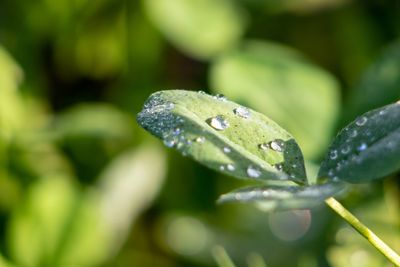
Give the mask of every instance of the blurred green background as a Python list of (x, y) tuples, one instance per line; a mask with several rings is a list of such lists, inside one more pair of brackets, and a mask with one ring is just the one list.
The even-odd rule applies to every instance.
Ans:
[[(217, 206), (214, 199), (244, 183), (211, 171), (163, 146), (136, 124), (135, 117), (150, 94), (158, 90), (180, 88), (224, 94), (230, 99), (249, 106), (271, 117), (293, 134), (303, 148), (309, 175), (313, 176), (336, 131), (364, 111), (400, 100), (400, 0), (179, 0), (35, 0), (0, 0), (0, 267), (45, 267), (138, 266), (143, 267), (218, 266), (211, 254), (223, 246), (237, 266), (359, 267), (390, 266), (382, 256), (323, 205), (314, 209), (266, 214), (251, 206), (235, 204)], [(354, 187), (341, 201), (396, 250), (400, 251), (400, 189), (399, 174), (381, 181)]]

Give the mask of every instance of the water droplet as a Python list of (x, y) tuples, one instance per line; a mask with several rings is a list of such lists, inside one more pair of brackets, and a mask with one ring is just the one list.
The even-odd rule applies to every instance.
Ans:
[(332, 169), (331, 168), (328, 172), (328, 176), (331, 177), (333, 177), (334, 173), (334, 170)]
[(279, 140), (275, 140), (270, 142), (269, 147), (273, 150), (278, 152), (282, 152), (284, 150), (283, 147), (283, 143), (284, 145), (283, 141)]
[(249, 109), (244, 107), (240, 107), (242, 106), (238, 107), (233, 110), (234, 114), (245, 119), (248, 119), (249, 118), (251, 114)]
[(195, 137), (195, 142), (200, 143), (201, 143), (201, 144), (205, 142), (205, 137), (201, 136), (200, 136), (196, 138)]
[(294, 168), (297, 168), (297, 164), (292, 164), (293, 169)]
[(224, 171), (225, 170), (225, 166), (222, 165), (219, 167), (220, 171)]
[(355, 129), (351, 131), (349, 135), (351, 135), (349, 136), (353, 138), (356, 137), (358, 135), (358, 131)]
[(332, 150), (330, 153), (330, 159), (332, 159), (332, 160), (336, 159), (338, 155), (336, 150)]
[(203, 95), (207, 95), (207, 93), (205, 91), (199, 90), (198, 93)]
[(231, 152), (231, 149), (228, 147), (224, 147), (223, 150), (223, 152), (227, 154)]
[(223, 94), (215, 94), (217, 95), (213, 96), (213, 98), (219, 100), (219, 101), (223, 101), (223, 102), (227, 101), (226, 95), (225, 97)]
[(279, 171), (281, 171), (283, 168), (283, 166), (280, 162), (279, 164), (275, 164), (274, 167)]
[(379, 115), (383, 115), (387, 112), (385, 111), (387, 110), (383, 109), (379, 111)]
[(235, 170), (235, 166), (232, 164), (227, 164), (226, 169), (229, 171), (234, 171)]
[(247, 171), (246, 171), (248, 176), (252, 178), (257, 178), (261, 175), (261, 171), (254, 167), (255, 166), (250, 165), (247, 169)]
[(178, 127), (174, 129), (173, 128), (172, 133), (174, 135), (178, 135), (182, 133), (182, 129)]
[(263, 144), (259, 144), (258, 146), (261, 150), (265, 150), (269, 149), (269, 144), (267, 143), (261, 143)]
[(358, 126), (362, 126), (365, 125), (365, 124), (367, 121), (368, 120), (367, 117), (363, 116), (364, 117), (360, 117), (356, 122), (357, 127)]
[(163, 141), (164, 145), (170, 148), (171, 148), (176, 144), (176, 140), (174, 139), (173, 139), (167, 138), (169, 139), (164, 139)]
[(357, 148), (358, 151), (363, 151), (367, 149), (368, 147), (369, 146), (365, 143), (361, 143)]
[(210, 119), (209, 122), (210, 126), (217, 130), (223, 130), (227, 129), (230, 125), (228, 121), (221, 115), (217, 115), (217, 116)]
[(348, 154), (349, 153), (351, 149), (349, 145), (347, 145), (341, 149), (341, 153), (344, 154)]
[(175, 106), (175, 104), (171, 102), (165, 104), (165, 108), (168, 110), (172, 110)]

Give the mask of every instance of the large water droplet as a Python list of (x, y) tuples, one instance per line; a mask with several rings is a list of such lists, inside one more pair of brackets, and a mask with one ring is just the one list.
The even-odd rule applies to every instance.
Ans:
[(228, 121), (221, 115), (217, 115), (217, 116), (210, 119), (209, 122), (210, 126), (217, 130), (223, 130), (227, 129), (230, 125)]
[(247, 171), (246, 171), (248, 176), (252, 178), (257, 178), (261, 175), (261, 171), (254, 167), (255, 166), (250, 165), (247, 169)]
[(224, 153), (229, 154), (231, 151), (232, 150), (228, 147), (224, 147), (223, 150)]
[(357, 148), (358, 151), (363, 151), (367, 149), (368, 147), (369, 146), (365, 143), (361, 143)]
[(330, 159), (332, 159), (332, 160), (336, 159), (338, 155), (336, 150), (332, 150), (330, 153)]
[(234, 114), (245, 119), (248, 119), (250, 117), (251, 113), (249, 109), (244, 107), (240, 107), (242, 106), (238, 107), (233, 110)]
[(367, 117), (363, 116), (361, 117), (356, 121), (356, 125), (358, 126), (362, 126), (365, 125), (365, 124), (367, 121), (368, 120)]
[(279, 140), (275, 140), (270, 142), (269, 147), (273, 150), (278, 152), (282, 152), (284, 150), (283, 145), (284, 145), (283, 141)]

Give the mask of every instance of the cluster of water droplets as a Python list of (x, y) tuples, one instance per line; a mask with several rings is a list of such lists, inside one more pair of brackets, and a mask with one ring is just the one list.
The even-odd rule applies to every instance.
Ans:
[[(357, 118), (354, 124), (348, 128), (345, 128), (342, 133), (344, 141), (341, 147), (337, 149), (331, 150), (329, 153), (329, 158), (334, 166), (328, 170), (328, 176), (335, 180), (339, 180), (338, 174), (347, 166), (351, 163), (355, 163), (359, 164), (361, 162), (360, 153), (368, 149), (369, 146), (368, 143), (371, 143), (375, 140), (370, 131), (363, 128), (368, 125), (369, 120), (366, 116), (362, 116)], [(382, 108), (378, 113), (379, 116), (386, 114), (386, 110)], [(359, 141), (356, 139), (358, 137)], [(354, 140), (357, 140), (355, 143)]]

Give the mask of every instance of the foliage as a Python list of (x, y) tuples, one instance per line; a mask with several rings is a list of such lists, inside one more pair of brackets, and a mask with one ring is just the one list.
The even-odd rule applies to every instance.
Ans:
[[(0, 5), (0, 266), (83, 266), (154, 266), (167, 267), (190, 266), (199, 267), (216, 266), (211, 254), (214, 247), (224, 248), (237, 266), (348, 266), (349, 262), (337, 261), (345, 258), (362, 267), (360, 256), (367, 255), (371, 262), (379, 264), (384, 261), (375, 252), (367, 249), (354, 233), (346, 233), (347, 240), (342, 239), (342, 227), (322, 205), (303, 210), (264, 213), (250, 205), (215, 205), (218, 195), (235, 190), (242, 202), (251, 201), (255, 187), (271, 193), (275, 200), (263, 199), (263, 210), (294, 208), (292, 199), (302, 198), (302, 208), (321, 202), (325, 197), (340, 191), (346, 206), (359, 211), (357, 215), (397, 250), (399, 189), (397, 168), (392, 161), (398, 147), (391, 149), (389, 139), (396, 136), (396, 117), (385, 117), (395, 122), (388, 127), (372, 113), (353, 147), (367, 141), (368, 150), (360, 152), (363, 164), (378, 163), (383, 169), (372, 169), (372, 165), (347, 175), (350, 165), (338, 171), (344, 183), (335, 182), (329, 170), (341, 161), (323, 162), (318, 178), (318, 168), (328, 150), (342, 148), (346, 130), (333, 139), (334, 132), (346, 125), (361, 114), (386, 105), (397, 114), (395, 102), (399, 100), (398, 58), (399, 52), (399, 8), (396, 2), (333, 0), (316, 1), (224, 0), (165, 0), (39, 1), (4, 0)], [(200, 121), (222, 112), (232, 121), (249, 123), (239, 133), (254, 139), (254, 145), (279, 139), (290, 142), (291, 156), (279, 152), (262, 155), (258, 147), (237, 143), (239, 135), (230, 130), (218, 131), (208, 128), (205, 138), (216, 142), (203, 144), (217, 153), (206, 155), (195, 149), (187, 151), (188, 156), (200, 159), (213, 155), (218, 162), (207, 162), (214, 172), (159, 145), (135, 123), (134, 119), (147, 97), (162, 88), (193, 88), (193, 97), (200, 89), (212, 94), (226, 94), (231, 101), (222, 102), (207, 95), (200, 96), (210, 106), (193, 115), (202, 118), (193, 120), (193, 138), (197, 138), (197, 131), (210, 125)], [(230, 109), (248, 105), (251, 114), (259, 119), (256, 124), (236, 116)], [(249, 179), (246, 169), (250, 163), (254, 165), (266, 163), (261, 179)], [(232, 164), (238, 161), (234, 175), (240, 179), (223, 179), (232, 174), (226, 165), (221, 173), (220, 164)], [(196, 101), (185, 106), (181, 97), (178, 116), (185, 116)], [(268, 141), (258, 135), (267, 125), (272, 125)], [(377, 130), (380, 139), (370, 143), (366, 133)], [(389, 175), (388, 179), (366, 184), (358, 182)], [(226, 144), (231, 148), (231, 158), (219, 149)], [(285, 163), (281, 171), (279, 165), (288, 157), (297, 167)], [(379, 157), (370, 151), (384, 149), (388, 152)], [(235, 195), (228, 193), (222, 200), (231, 200)], [(377, 215), (370, 218), (367, 211)]]

